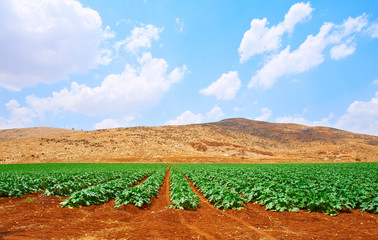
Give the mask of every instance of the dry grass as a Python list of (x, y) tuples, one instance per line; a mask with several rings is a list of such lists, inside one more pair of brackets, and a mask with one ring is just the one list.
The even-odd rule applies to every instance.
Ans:
[[(55, 135), (52, 128), (33, 128), (34, 134), (22, 134), (22, 132), (31, 132), (31, 129), (16, 129), (21, 136), (31, 136), (35, 138), (26, 138), (16, 139), (12, 137), (8, 140), (0, 142), (0, 163), (72, 162), (244, 162), (336, 162), (355, 161), (356, 157), (364, 161), (378, 161), (378, 137), (352, 133), (324, 127), (310, 127), (293, 124), (282, 124), (254, 121), (243, 119), (230, 119), (214, 123), (179, 126), (146, 127), (123, 128), (92, 131), (74, 131), (57, 129)], [(0, 130), (0, 137), (5, 135)]]

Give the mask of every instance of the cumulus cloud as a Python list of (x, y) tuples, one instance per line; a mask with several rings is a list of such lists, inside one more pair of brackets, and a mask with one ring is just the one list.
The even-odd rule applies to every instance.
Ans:
[(159, 35), (163, 30), (163, 28), (158, 28), (150, 24), (146, 25), (142, 25), (141, 27), (136, 27), (132, 30), (131, 35), (124, 40), (120, 41), (115, 44), (115, 47), (117, 51), (118, 52), (121, 47), (124, 47), (126, 51), (133, 54), (137, 54), (139, 49), (143, 48), (146, 49), (150, 49), (152, 45), (152, 40), (159, 40), (160, 36)]
[(343, 47), (340, 45), (347, 43), (351, 44), (352, 41), (356, 33), (360, 32), (368, 23), (366, 15), (364, 14), (355, 18), (349, 17), (343, 24), (337, 25), (330, 23), (324, 23), (320, 29), (319, 33), (315, 36), (309, 35), (303, 43), (296, 50), (291, 51), (289, 46), (277, 54), (272, 55), (269, 60), (252, 78), (248, 86), (248, 88), (259, 86), (265, 89), (272, 87), (279, 77), (287, 75), (303, 73), (321, 64), (324, 60), (324, 52), (327, 46), (336, 44), (339, 46), (333, 49), (333, 56), (340, 58), (351, 54), (353, 45), (349, 45), (349, 48), (343, 49), (348, 51), (346, 52), (340, 53)]
[(127, 127), (129, 124), (134, 118), (135, 117), (130, 116), (119, 119), (110, 119), (112, 118), (104, 119), (104, 120), (100, 122), (95, 124), (95, 129), (107, 129), (112, 128)]
[(357, 48), (353, 45), (348, 45), (344, 43), (341, 44), (336, 46), (334, 46), (330, 51), (330, 55), (332, 59), (337, 60), (341, 59), (345, 57), (354, 53), (356, 49)]
[(203, 121), (203, 117), (201, 113), (195, 114), (188, 110), (184, 112), (175, 119), (174, 120), (170, 120), (165, 124), (168, 125), (178, 125), (195, 124), (202, 123)]
[[(91, 116), (103, 116), (107, 117), (111, 116), (94, 125), (95, 129), (125, 126), (133, 119), (133, 116), (141, 111), (152, 107), (158, 104), (172, 85), (181, 81), (188, 71), (186, 66), (171, 68), (165, 60), (161, 58), (153, 58), (151, 52), (143, 52), (137, 58), (136, 64), (126, 64), (122, 72), (108, 75), (99, 86), (92, 87), (75, 82), (71, 82), (71, 86), (58, 91), (54, 91), (50, 97), (41, 98), (33, 94), (26, 97), (26, 107), (21, 107), (18, 102), (11, 102), (6, 106), (11, 116), (7, 118), (0, 117), (0, 127), (6, 128), (24, 125), (31, 122), (33, 118), (38, 117), (43, 120), (46, 113), (51, 112), (55, 114), (65, 111), (70, 111)], [(106, 27), (107, 35), (103, 39), (108, 39), (114, 37), (110, 29)]]
[(144, 53), (142, 57), (138, 59), (138, 66), (136, 67), (126, 64), (125, 69), (119, 74), (110, 74), (105, 78), (100, 86), (92, 88), (72, 81), (70, 90), (65, 88), (58, 92), (53, 92), (52, 96), (47, 98), (39, 98), (33, 95), (27, 97), (26, 102), (41, 115), (47, 111), (60, 111), (64, 110), (91, 115), (121, 114), (128, 115), (156, 105), (173, 84), (180, 82), (188, 70), (184, 64), (181, 68), (176, 67), (172, 71), (168, 71), (168, 64), (164, 59), (152, 57), (151, 53)]
[(98, 12), (92, 9), (83, 7), (77, 0), (55, 1), (25, 0), (5, 0), (0, 2), (0, 30), (1, 34), (0, 43), (0, 86), (12, 90), (17, 90), (40, 83), (50, 83), (58, 81), (73, 73), (84, 72), (101, 64), (106, 64), (110, 63), (109, 51), (102, 49), (102, 41), (113, 36), (109, 28), (102, 29), (102, 22)]
[(378, 23), (374, 23), (367, 29), (367, 33), (372, 37), (370, 38), (378, 38)]
[(355, 101), (348, 107), (347, 112), (339, 119), (335, 125), (335, 127), (355, 132), (363, 133), (378, 136), (378, 90), (375, 95), (371, 100), (367, 102), (361, 101)]
[(246, 61), (256, 54), (260, 54), (269, 51), (277, 50), (281, 45), (281, 38), (284, 33), (293, 31), (294, 27), (297, 23), (303, 22), (311, 17), (311, 14), (313, 10), (310, 5), (310, 3), (297, 3), (292, 6), (289, 10), (285, 16), (284, 20), (278, 24), (269, 28), (267, 26), (268, 23), (266, 18), (260, 19), (253, 19), (250, 24), (251, 28), (245, 32), (238, 50), (240, 57), (240, 62), (242, 63)]
[(205, 121), (213, 121), (220, 120), (220, 118), (224, 116), (224, 114), (222, 110), (219, 106), (214, 106), (210, 111), (205, 114), (204, 115), (200, 113), (196, 114), (188, 110), (184, 112), (173, 120), (169, 120), (166, 124), (167, 125), (177, 125), (196, 124), (201, 123)]
[(375, 94), (375, 97), (371, 98), (370, 101), (355, 101), (347, 107), (346, 113), (340, 117), (336, 118), (332, 112), (329, 116), (317, 121), (312, 121), (305, 118), (305, 112), (301, 114), (290, 115), (277, 118), (275, 121), (281, 123), (295, 123), (310, 126), (327, 126), (354, 132), (367, 134), (374, 135), (378, 136), (378, 90)]
[(275, 121), (279, 123), (294, 123), (309, 126), (331, 126), (332, 124), (331, 125), (330, 121), (335, 116), (331, 113), (329, 116), (317, 121), (311, 121), (305, 118), (304, 114), (296, 114), (292, 116), (288, 115), (289, 116), (277, 117)]
[(10, 113), (10, 114), (9, 118), (6, 118), (0, 117), (0, 129), (20, 128), (28, 126), (33, 123), (33, 119), (37, 116), (35, 112), (29, 108), (23, 107), (20, 106), (19, 102), (13, 99), (6, 103), (5, 106)]
[(223, 74), (222, 75), (218, 80), (214, 82), (206, 88), (200, 90), (201, 93), (207, 95), (213, 95), (217, 97), (217, 99), (225, 100), (229, 100), (234, 99), (237, 92), (240, 89), (241, 85), (241, 81), (238, 76), (238, 72), (236, 71), (230, 71), (229, 73)]
[(266, 108), (262, 108), (261, 111), (261, 115), (255, 118), (255, 120), (261, 121), (265, 121), (269, 119), (269, 118), (272, 114), (272, 111), (268, 108), (264, 107)]
[(224, 114), (222, 110), (220, 107), (216, 105), (215, 107), (211, 109), (207, 114), (206, 112), (207, 119), (212, 120), (217, 120), (221, 119), (224, 115)]

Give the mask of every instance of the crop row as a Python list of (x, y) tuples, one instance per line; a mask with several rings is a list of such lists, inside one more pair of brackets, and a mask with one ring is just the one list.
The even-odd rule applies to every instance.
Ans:
[(150, 204), (150, 198), (158, 195), (160, 187), (163, 183), (165, 175), (165, 170), (158, 170), (146, 180), (140, 184), (134, 187), (128, 187), (123, 189), (115, 194), (116, 199), (115, 202), (115, 207), (117, 208), (123, 205), (132, 204), (136, 206), (140, 207), (145, 204)]
[(196, 193), (194, 193), (190, 186), (189, 182), (184, 178), (179, 170), (172, 168), (170, 176), (170, 195), (171, 207), (175, 209), (185, 209), (196, 210), (199, 205), (199, 198)]
[(35, 192), (46, 189), (56, 184), (61, 183), (68, 181), (71, 181), (76, 178), (84, 177), (89, 174), (84, 173), (80, 174), (71, 174), (71, 175), (64, 173), (0, 173), (0, 197), (21, 197), (26, 194)]
[(135, 170), (124, 175), (120, 178), (100, 184), (88, 187), (74, 192), (71, 196), (61, 203), (62, 207), (74, 207), (94, 205), (98, 205), (102, 203), (108, 202), (110, 199), (114, 198), (119, 194), (126, 188), (135, 184), (136, 184), (151, 173), (147, 171), (139, 171)]
[[(341, 165), (282, 165), (243, 167), (239, 166), (227, 167), (208, 166), (199, 168), (187, 167), (184, 173), (200, 188), (204, 195), (209, 196), (209, 200), (213, 198), (213, 192), (221, 191), (213, 189), (222, 189), (218, 186), (223, 186), (223, 194), (235, 193), (243, 197), (245, 202), (256, 202), (266, 206), (266, 208), (275, 211), (298, 211), (302, 209), (313, 211), (321, 212), (332, 215), (336, 215), (342, 210), (360, 209), (363, 211), (378, 212), (378, 201), (377, 164), (365, 165)], [(203, 192), (202, 185), (209, 186)], [(235, 208), (240, 208), (237, 204)]]
[(22, 197), (23, 195), (39, 191), (44, 191), (43, 195), (68, 196), (77, 190), (84, 189), (91, 186), (114, 180), (135, 171), (149, 171), (151, 175), (154, 169), (161, 169), (168, 166), (160, 164), (19, 164), (21, 165), (14, 164), (10, 165), (0, 165), (0, 197)]
[[(0, 173), (0, 197), (21, 197), (26, 194), (41, 191), (45, 191), (41, 194), (44, 196), (52, 195), (57, 196), (70, 196), (61, 203), (62, 207), (74, 207), (96, 205), (103, 203), (115, 198), (117, 207), (126, 204), (132, 204), (139, 206), (150, 202), (150, 198), (157, 195), (162, 184), (168, 167), (164, 165), (151, 165), (149, 166), (143, 166), (139, 168), (123, 169), (120, 171), (73, 171), (67, 170), (56, 172), (49, 172), (27, 171), (22, 170), (13, 172), (11, 171)], [(136, 185), (145, 178), (147, 178), (142, 184)]]
[[(199, 198), (192, 190), (189, 183), (185, 178), (191, 181), (199, 190), (217, 209), (242, 209), (248, 202), (257, 203), (265, 206), (267, 210), (280, 211), (297, 211), (304, 209), (310, 212), (315, 211), (335, 215), (344, 210), (358, 209), (378, 213), (378, 163), (359, 163), (357, 164), (296, 164), (278, 165), (190, 164), (181, 164), (177, 167), (171, 169), (170, 182), (170, 193), (171, 207), (178, 209), (196, 209), (199, 205)], [(96, 165), (96, 171), (80, 171), (64, 170), (55, 172), (21, 171), (8, 171), (0, 172), (0, 197), (20, 197), (26, 194), (44, 190), (44, 195), (69, 196), (62, 204), (63, 207), (72, 207), (85, 206), (103, 203), (116, 198), (116, 207), (128, 204), (139, 206), (150, 203), (150, 198), (157, 196), (169, 165), (150, 165), (133, 165), (129, 168), (125, 167), (130, 165), (113, 165), (118, 168), (111, 170), (112, 165), (105, 165), (106, 171), (101, 171), (100, 166)]]
[(88, 187), (103, 183), (120, 178), (127, 172), (105, 172), (101, 173), (91, 172), (91, 173), (75, 175), (65, 181), (59, 181), (53, 185), (51, 185), (45, 189), (44, 188), (45, 192), (41, 195), (46, 196), (52, 195), (61, 197), (69, 196), (73, 193), (82, 189), (88, 188)]
[(205, 170), (201, 171), (203, 172), (197, 171), (183, 171), (183, 174), (193, 182), (193, 183), (210, 202), (214, 204), (214, 207), (225, 210), (230, 209), (242, 209), (246, 203), (240, 194), (215, 181), (212, 181), (212, 176)]

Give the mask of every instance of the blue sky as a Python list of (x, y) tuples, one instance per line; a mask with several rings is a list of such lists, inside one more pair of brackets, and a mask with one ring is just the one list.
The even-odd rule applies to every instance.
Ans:
[(0, 129), (41, 126), (82, 129), (87, 130), (118, 127), (175, 125), (216, 121), (227, 118), (239, 117), (272, 122), (287, 122), (315, 126), (327, 126), (355, 132), (378, 135), (378, 1), (313, 1), (309, 2), (287, 1), (165, 1), (137, 0), (122, 1), (70, 0), (61, 1), (55, 0), (3, 0), (0, 4)]

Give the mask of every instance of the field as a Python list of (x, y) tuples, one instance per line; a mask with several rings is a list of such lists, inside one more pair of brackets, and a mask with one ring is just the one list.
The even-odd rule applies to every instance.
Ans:
[(309, 239), (378, 239), (378, 163), (344, 163), (342, 164), (42, 164), (0, 165), (0, 238), (5, 239), (43, 238), (50, 239), (146, 239)]

